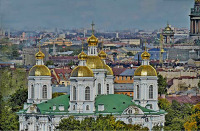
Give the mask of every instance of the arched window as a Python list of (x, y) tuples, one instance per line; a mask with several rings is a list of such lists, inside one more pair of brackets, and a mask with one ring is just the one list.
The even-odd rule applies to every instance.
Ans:
[(43, 85), (42, 93), (42, 97), (45, 98), (47, 98), (47, 85)]
[(85, 100), (90, 100), (90, 87), (86, 87), (85, 90)]
[(75, 105), (73, 105), (73, 110), (75, 110)]
[(101, 84), (99, 82), (98, 87), (98, 94), (101, 94)]
[(139, 85), (137, 85), (137, 99), (141, 98), (140, 97), (140, 90), (139, 92), (140, 88), (139, 90)]
[(76, 100), (76, 87), (74, 85), (73, 90), (73, 100)]
[(31, 85), (31, 98), (34, 98), (34, 85)]
[(153, 99), (153, 85), (150, 85), (149, 88), (149, 99)]
[(107, 84), (107, 94), (109, 94), (109, 84)]
[(86, 110), (89, 110), (89, 105), (86, 105)]

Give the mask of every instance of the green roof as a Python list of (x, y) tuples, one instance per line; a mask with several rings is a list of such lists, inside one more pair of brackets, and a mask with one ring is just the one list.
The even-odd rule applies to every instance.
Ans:
[[(68, 112), (69, 104), (69, 95), (63, 95), (58, 97), (57, 97), (53, 99), (47, 101), (39, 104), (37, 106), (39, 109), (41, 114), (55, 114), (66, 113)], [(60, 111), (59, 109), (59, 105), (63, 105), (64, 107), (64, 111)], [(56, 109), (54, 110), (53, 111), (53, 106), (56, 106)]]
[[(96, 97), (95, 103), (96, 113), (117, 113), (121, 114), (125, 109), (131, 105), (135, 105), (136, 104), (132, 102), (132, 98), (128, 96), (121, 94), (110, 94), (108, 95), (100, 95)], [(104, 106), (104, 111), (98, 111), (98, 106), (99, 104), (103, 104)]]
[[(146, 108), (139, 105), (137, 105), (133, 102), (132, 101), (132, 97), (126, 96), (128, 95), (118, 94), (110, 94), (108, 95), (98, 95), (96, 98), (95, 103), (95, 107), (96, 111), (93, 113), (70, 113), (68, 112), (70, 97), (69, 95), (63, 95), (47, 101), (39, 104), (37, 104), (37, 106), (40, 112), (39, 113), (39, 114), (48, 115), (89, 115), (108, 114), (118, 115), (123, 113), (124, 110), (130, 106), (136, 106), (141, 109), (144, 113), (145, 114), (159, 115), (160, 114), (165, 114), (167, 113), (163, 110), (160, 110), (159, 112), (152, 110)], [(102, 104), (104, 105), (104, 111), (98, 111), (98, 105), (99, 105)], [(16, 113), (19, 114), (26, 113), (27, 109), (23, 109)], [(59, 105), (60, 105), (64, 106), (64, 110), (62, 111), (59, 110)], [(56, 109), (54, 110), (53, 111), (53, 106), (56, 106)]]

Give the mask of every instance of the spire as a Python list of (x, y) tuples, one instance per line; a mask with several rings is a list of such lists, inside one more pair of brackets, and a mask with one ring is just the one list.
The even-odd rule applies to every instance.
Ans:
[(94, 35), (94, 25), (95, 25), (93, 21), (91, 25), (92, 27), (92, 33), (91, 37), (88, 38), (87, 43), (88, 41), (88, 46), (97, 46), (98, 40)]
[(42, 59), (46, 56), (42, 53), (41, 49), (41, 46), (39, 41), (39, 50), (35, 55), (36, 59)]
[(92, 20), (92, 25), (91, 23), (92, 29), (92, 35), (94, 35), (94, 25), (95, 25), (93, 21)]
[(142, 59), (145, 60), (149, 60), (150, 59), (150, 55), (147, 51), (146, 47), (146, 43), (147, 43), (145, 39), (145, 50), (141, 55)]
[(83, 48), (84, 41), (82, 39), (82, 53), (83, 51), (83, 50), (84, 46)]
[(78, 55), (78, 59), (81, 60), (86, 60), (87, 58), (87, 54), (85, 54), (83, 50), (84, 46), (83, 48), (83, 43), (84, 43), (82, 39), (82, 52)]

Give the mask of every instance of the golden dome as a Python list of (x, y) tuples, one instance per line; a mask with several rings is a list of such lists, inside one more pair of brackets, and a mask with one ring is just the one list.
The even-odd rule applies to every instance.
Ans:
[(107, 75), (113, 75), (113, 73), (112, 68), (105, 64), (104, 67), (106, 70), (107, 68)]
[(42, 59), (46, 56), (39, 50), (40, 51), (35, 54), (36, 59)]
[(81, 60), (86, 60), (87, 58), (87, 54), (82, 51), (78, 56), (78, 59)]
[(44, 65), (36, 65), (32, 67), (29, 72), (29, 76), (51, 76), (51, 72), (48, 67), (47, 67)]
[(96, 46), (98, 42), (98, 40), (92, 33), (92, 36), (88, 38), (87, 43), (88, 41), (88, 46)]
[(150, 54), (146, 51), (144, 51), (141, 55), (141, 56), (143, 60), (147, 60), (150, 59)]
[(164, 53), (165, 52), (164, 49), (161, 49), (161, 53)]
[(101, 59), (106, 59), (107, 55), (103, 50), (101, 50), (98, 55)]
[(88, 56), (87, 59), (86, 63), (89, 68), (94, 69), (103, 69), (103, 64), (99, 56)]
[(150, 65), (142, 65), (136, 69), (134, 73), (134, 76), (157, 76), (157, 73), (155, 69)]
[(86, 66), (78, 66), (74, 68), (71, 74), (71, 77), (93, 77), (94, 76), (93, 71)]

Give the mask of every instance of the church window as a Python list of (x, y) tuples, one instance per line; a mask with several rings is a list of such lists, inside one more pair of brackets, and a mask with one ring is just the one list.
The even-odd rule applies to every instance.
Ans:
[(128, 110), (128, 114), (132, 114), (132, 110), (130, 110), (132, 109)]
[(86, 87), (85, 90), (85, 100), (90, 100), (90, 87)]
[(73, 100), (76, 100), (76, 87), (74, 85), (73, 90)]
[(75, 105), (73, 105), (73, 110), (75, 110)]
[(42, 94), (43, 98), (47, 98), (47, 85), (43, 85)]
[(86, 108), (86, 110), (89, 110), (89, 105), (87, 105)]
[(93, 54), (93, 49), (91, 47), (91, 54)]
[(109, 84), (107, 84), (107, 94), (109, 94)]
[(150, 85), (149, 90), (149, 99), (153, 99), (153, 85)]
[(31, 98), (34, 98), (34, 85), (31, 85)]
[(99, 82), (98, 87), (98, 94), (101, 94), (101, 84)]
[(140, 88), (139, 90), (139, 85), (137, 85), (137, 99), (141, 98), (140, 97), (140, 90), (139, 92)]

